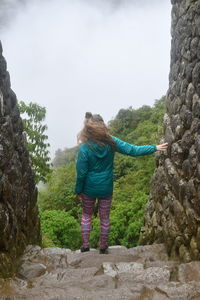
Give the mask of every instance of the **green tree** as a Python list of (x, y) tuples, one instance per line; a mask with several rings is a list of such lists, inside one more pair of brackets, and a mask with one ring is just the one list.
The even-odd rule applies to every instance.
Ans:
[(47, 141), (48, 137), (45, 133), (47, 129), (47, 125), (43, 124), (46, 116), (46, 108), (41, 106), (36, 103), (31, 102), (28, 104), (22, 101), (18, 103), (20, 111), (22, 115), (24, 131), (25, 131), (27, 138), (27, 148), (30, 154), (30, 158), (32, 163), (32, 166), (35, 172), (36, 182), (38, 183), (39, 181), (46, 182), (46, 177), (51, 171), (49, 148), (50, 144)]
[(71, 162), (66, 165), (53, 170), (49, 176), (46, 184), (43, 188), (39, 190), (39, 197), (38, 202), (40, 210), (64, 210), (70, 212), (75, 218), (80, 219), (81, 213), (81, 205), (80, 201), (76, 199), (76, 196), (74, 192), (75, 180), (76, 176), (75, 169), (75, 162)]
[(63, 166), (70, 162), (75, 161), (77, 153), (78, 146), (71, 148), (65, 148), (64, 150), (58, 149), (56, 150), (54, 159), (53, 160), (53, 167), (56, 168)]
[(55, 156), (53, 160), (53, 167), (56, 168), (57, 168), (66, 164), (67, 160), (66, 161), (66, 156), (65, 152), (60, 149), (57, 149), (55, 153)]

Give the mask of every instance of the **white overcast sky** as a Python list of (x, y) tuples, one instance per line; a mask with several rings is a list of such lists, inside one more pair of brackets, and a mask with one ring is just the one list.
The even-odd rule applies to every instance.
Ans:
[(4, 25), (0, 29), (0, 35), (11, 78), (12, 88), (17, 95), (18, 99), (27, 102), (35, 102), (47, 108), (46, 124), (48, 125), (48, 133), (52, 157), (56, 149), (70, 147), (76, 145), (76, 134), (82, 127), (85, 111), (101, 114), (106, 122), (113, 118), (121, 108), (137, 108), (143, 105), (153, 105), (154, 101), (166, 93), (168, 86), (168, 79), (170, 59), (170, 23), (171, 5), (169, 0), (127, 0), (121, 1), (113, 0), (29, 0), (26, 5), (19, 5), (17, 0), (9, 0), (11, 10), (2, 6), (0, 14), (5, 16)]

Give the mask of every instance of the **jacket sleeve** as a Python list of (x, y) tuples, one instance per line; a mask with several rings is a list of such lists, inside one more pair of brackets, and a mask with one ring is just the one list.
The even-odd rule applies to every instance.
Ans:
[(84, 151), (83, 151), (82, 147), (80, 147), (78, 153), (78, 155), (76, 165), (76, 180), (75, 189), (75, 193), (78, 194), (82, 193), (84, 185), (84, 182), (88, 172), (88, 162), (87, 153)]
[(120, 153), (132, 156), (141, 156), (151, 154), (157, 151), (156, 146), (157, 145), (145, 145), (139, 146), (132, 144), (127, 143), (115, 137), (112, 138), (116, 141), (115, 142), (116, 151)]

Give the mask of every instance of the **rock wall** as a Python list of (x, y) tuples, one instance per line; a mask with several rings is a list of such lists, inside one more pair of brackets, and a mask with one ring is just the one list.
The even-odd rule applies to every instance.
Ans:
[(13, 275), (16, 269), (18, 258), (23, 252), (27, 244), (36, 244), (40, 243), (40, 226), (37, 214), (38, 210), (36, 203), (37, 197), (37, 190), (35, 186), (33, 171), (30, 166), (29, 155), (26, 149), (25, 140), (23, 133), (22, 121), (18, 109), (16, 96), (10, 87), (10, 79), (5, 59), (2, 55), (2, 47), (0, 42), (0, 277), (7, 277)]
[(164, 140), (169, 143), (169, 147), (166, 153), (157, 154), (157, 168), (153, 176), (151, 192), (145, 216), (145, 224), (141, 232), (141, 244), (148, 244), (165, 242), (168, 252), (172, 258), (179, 258), (186, 262), (192, 260), (200, 260), (200, 0), (195, 1), (187, 0), (172, 0), (172, 21), (171, 32), (172, 36), (171, 57), (171, 62), (169, 80), (169, 88), (166, 101), (167, 111), (164, 118)]

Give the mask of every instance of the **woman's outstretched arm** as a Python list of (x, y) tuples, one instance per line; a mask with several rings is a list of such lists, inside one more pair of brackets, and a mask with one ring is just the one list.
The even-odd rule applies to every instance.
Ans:
[(117, 152), (128, 155), (133, 156), (141, 156), (151, 154), (157, 151), (162, 151), (166, 150), (168, 145), (167, 143), (159, 145), (145, 145), (139, 146), (125, 142), (115, 137), (112, 138), (115, 140), (115, 147)]

